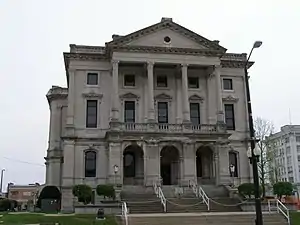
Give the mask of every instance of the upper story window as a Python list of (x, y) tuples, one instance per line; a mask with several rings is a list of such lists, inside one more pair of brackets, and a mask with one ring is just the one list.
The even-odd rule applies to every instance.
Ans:
[(286, 143), (289, 143), (289, 137), (286, 137), (285, 140)]
[(300, 142), (300, 136), (296, 136), (296, 142)]
[(200, 104), (198, 103), (190, 103), (190, 118), (193, 125), (199, 125), (200, 123)]
[(97, 117), (98, 105), (98, 101), (96, 100), (87, 100), (86, 113), (86, 127), (89, 128), (96, 128), (97, 126)]
[(85, 154), (85, 177), (96, 177), (96, 152), (92, 151), (87, 151)]
[(234, 109), (234, 105), (232, 104), (226, 104), (224, 105), (225, 111), (225, 122), (228, 130), (235, 130), (235, 122)]
[(98, 73), (88, 73), (87, 76), (87, 84), (90, 85), (98, 85)]
[(166, 102), (158, 102), (158, 123), (168, 123), (168, 103)]
[(124, 86), (129, 87), (134, 87), (135, 85), (135, 75), (131, 74), (126, 74), (128, 75), (124, 75)]
[(135, 121), (135, 101), (125, 101), (124, 116), (124, 122), (129, 123), (134, 123)]
[(232, 79), (226, 79), (228, 78), (224, 79), (223, 80), (223, 89), (226, 90), (233, 90), (233, 88)]
[(198, 77), (188, 77), (188, 88), (195, 88), (193, 89), (199, 88), (199, 81)]
[(156, 83), (157, 87), (166, 87), (168, 86), (167, 77), (166, 75), (161, 75), (157, 76), (157, 78)]

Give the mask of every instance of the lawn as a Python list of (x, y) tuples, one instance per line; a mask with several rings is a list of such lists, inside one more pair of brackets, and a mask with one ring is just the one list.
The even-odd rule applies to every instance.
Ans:
[(292, 225), (300, 225), (300, 213), (298, 212), (292, 212), (291, 214), (290, 212), (291, 224)]
[(115, 217), (111, 216), (106, 217), (106, 220), (100, 221), (95, 219), (96, 215), (90, 215), (86, 214), (82, 215), (66, 215), (68, 214), (60, 215), (51, 215), (36, 213), (29, 213), (19, 214), (12, 213), (8, 214), (3, 214), (3, 216), (0, 220), (4, 222), (1, 224), (8, 225), (26, 224), (45, 223), (58, 223), (61, 225), (117, 225), (117, 223)]

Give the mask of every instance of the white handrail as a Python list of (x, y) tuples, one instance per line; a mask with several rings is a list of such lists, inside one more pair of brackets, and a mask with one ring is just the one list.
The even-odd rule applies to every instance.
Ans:
[[(278, 214), (280, 211), (287, 220), (289, 225), (290, 225), (290, 220), (289, 209), (278, 199), (276, 199), (276, 205)], [(283, 211), (285, 210), (286, 212)]]
[(126, 202), (122, 202), (122, 215), (125, 222), (125, 225), (128, 225), (128, 216), (129, 212)]
[(190, 180), (189, 183), (189, 185), (192, 189), (196, 196), (196, 197), (201, 198), (202, 198), (203, 202), (207, 205), (208, 211), (210, 210), (210, 203), (209, 199), (210, 200), (206, 193), (204, 191), (201, 186), (197, 185), (193, 180)]
[(157, 196), (160, 200), (164, 210), (165, 213), (166, 211), (166, 198), (165, 198), (163, 193), (161, 187), (156, 184), (158, 183), (154, 181), (153, 184), (154, 191)]

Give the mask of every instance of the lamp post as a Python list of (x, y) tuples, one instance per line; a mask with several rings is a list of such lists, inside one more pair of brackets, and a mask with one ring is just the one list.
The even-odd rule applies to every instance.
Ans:
[(230, 174), (232, 178), (232, 187), (236, 186), (234, 184), (234, 177), (235, 169), (235, 165), (231, 164), (229, 168), (230, 170)]
[(3, 181), (3, 177), (4, 175), (5, 169), (2, 169), (1, 171), (1, 175), (0, 188), (1, 188), (0, 191), (1, 197), (2, 195)]
[(251, 146), (250, 151), (248, 156), (250, 159), (251, 164), (252, 162), (253, 178), (255, 190), (255, 199), (256, 217), (255, 224), (258, 225), (263, 225), (261, 206), (261, 202), (259, 190), (259, 180), (258, 167), (257, 163), (258, 161), (258, 157), (255, 153), (255, 146), (256, 144), (254, 127), (253, 122), (252, 111), (250, 95), (249, 81), (248, 78), (248, 63), (254, 49), (258, 48), (262, 45), (262, 41), (256, 41), (253, 45), (253, 46), (247, 59), (244, 66), (245, 83), (246, 87), (246, 94), (248, 107), (248, 116), (250, 135), (250, 144)]
[(119, 169), (118, 165), (115, 165), (113, 166), (114, 170), (114, 184), (116, 187), (116, 176), (119, 170)]

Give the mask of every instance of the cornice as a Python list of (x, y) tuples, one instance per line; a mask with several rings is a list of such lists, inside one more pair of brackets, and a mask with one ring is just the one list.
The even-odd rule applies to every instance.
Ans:
[(112, 50), (110, 51), (130, 52), (154, 53), (167, 54), (182, 54), (191, 55), (208, 56), (221, 57), (223, 54), (223, 52), (219, 50), (206, 49), (202, 49), (182, 48), (177, 48), (169, 47), (171, 48), (152, 46), (125, 46), (113, 45), (108, 47)]
[(70, 44), (70, 52), (73, 53), (94, 53), (105, 54), (105, 47), (103, 46), (92, 46), (82, 45)]
[(194, 94), (195, 95), (191, 95), (189, 98), (189, 100), (200, 101), (202, 102), (204, 99), (204, 98), (198, 95)]
[(52, 87), (48, 92), (46, 95), (47, 99), (49, 103), (54, 100), (61, 99), (66, 99), (68, 95), (68, 88), (65, 88), (57, 86), (52, 86)]
[(231, 95), (225, 97), (223, 97), (222, 100), (225, 101), (230, 102), (228, 101), (233, 102), (237, 102), (239, 99)]
[(134, 94), (130, 92), (128, 93), (127, 93), (120, 95), (120, 99), (122, 100), (127, 99), (139, 99), (140, 97), (139, 96)]
[(103, 94), (92, 92), (85, 92), (87, 93), (82, 93), (82, 96), (85, 98), (93, 98), (102, 99), (103, 95)]
[(163, 93), (161, 94), (159, 94), (154, 97), (156, 101), (157, 100), (172, 100), (172, 97), (170, 95)]
[(78, 60), (95, 61), (104, 60), (108, 60), (108, 58), (105, 54), (93, 53), (82, 52), (80, 53), (75, 53), (69, 52), (71, 53), (65, 52), (64, 55), (65, 61), (68, 60)]

